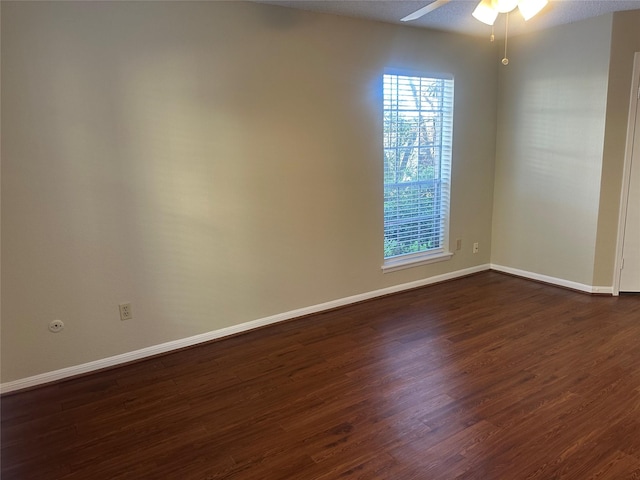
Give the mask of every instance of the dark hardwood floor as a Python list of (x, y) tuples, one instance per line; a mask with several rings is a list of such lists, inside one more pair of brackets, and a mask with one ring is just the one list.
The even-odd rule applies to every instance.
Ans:
[(358, 304), (100, 373), (2, 397), (2, 480), (229, 479), (239, 480), (422, 479), (546, 479), (640, 479), (640, 297), (594, 297), (491, 272), (481, 274)]

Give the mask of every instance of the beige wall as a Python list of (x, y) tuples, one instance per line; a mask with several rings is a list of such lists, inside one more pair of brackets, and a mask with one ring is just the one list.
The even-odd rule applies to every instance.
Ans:
[(621, 188), (624, 162), (634, 56), (634, 52), (640, 52), (640, 10), (614, 13), (613, 24), (606, 117), (606, 121), (597, 240), (593, 284), (598, 285), (612, 285), (614, 272)]
[[(489, 43), (456, 35), (238, 2), (2, 2), (2, 383), (285, 312), (489, 262), (495, 148), (496, 82), (495, 52)], [(456, 80), (451, 237), (463, 239), (465, 248), (450, 261), (382, 275), (382, 193), (380, 81), (384, 67), (454, 73)], [(116, 305), (132, 301), (134, 320), (121, 323)], [(67, 326), (57, 336), (46, 331), (49, 320), (60, 318)], [(599, 100), (592, 113), (595, 127), (603, 108)], [(605, 44), (607, 27), (594, 22)], [(472, 255), (471, 242), (480, 242), (481, 253)], [(601, 90), (602, 78), (591, 86)]]
[[(500, 70), (499, 83), (498, 130), (492, 240), (492, 263), (499, 265), (586, 285), (593, 285), (605, 125), (612, 26), (612, 14), (597, 18), (511, 39), (509, 46), (511, 62), (508, 67)], [(604, 285), (611, 286), (610, 278)]]

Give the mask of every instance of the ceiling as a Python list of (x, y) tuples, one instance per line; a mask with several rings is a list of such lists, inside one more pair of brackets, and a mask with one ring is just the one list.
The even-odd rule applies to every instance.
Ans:
[[(483, 24), (472, 17), (472, 13), (479, 0), (453, 0), (417, 20), (405, 23), (399, 22), (401, 18), (433, 2), (434, 0), (280, 0), (258, 0), (261, 2), (304, 10), (361, 18), (425, 28), (429, 28), (478, 36), (488, 36), (491, 32), (491, 27)], [(518, 13), (509, 16), (509, 36), (530, 32), (577, 21), (615, 11), (640, 9), (640, 0), (550, 0), (548, 5), (537, 16), (525, 22)], [(504, 27), (504, 18), (499, 18), (496, 22), (496, 37)]]

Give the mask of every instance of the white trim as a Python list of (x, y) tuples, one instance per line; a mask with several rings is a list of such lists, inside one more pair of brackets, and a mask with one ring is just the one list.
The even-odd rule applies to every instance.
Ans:
[(449, 260), (454, 254), (450, 252), (440, 252), (436, 254), (428, 253), (405, 255), (388, 259), (387, 259), (381, 268), (384, 274), (400, 270), (419, 266), (444, 261)]
[(537, 281), (592, 294), (613, 294), (613, 286), (593, 286), (558, 278), (536, 273), (499, 265), (491, 264), (490, 268), (493, 270)]
[(635, 52), (634, 59), (634, 65), (627, 125), (627, 134), (625, 148), (625, 152), (619, 214), (616, 251), (613, 280), (613, 295), (619, 295), (620, 281), (621, 273), (623, 262), (623, 246), (626, 221), (629, 192), (634, 141), (636, 115), (640, 92), (640, 52)]
[(486, 264), (431, 277), (408, 283), (393, 286), (287, 312), (193, 336), (94, 361), (0, 384), (0, 390), (2, 394), (36, 386), (95, 371), (116, 366), (156, 355), (245, 332), (261, 327), (328, 310), (395, 293), (449, 280), (488, 270), (490, 265)]

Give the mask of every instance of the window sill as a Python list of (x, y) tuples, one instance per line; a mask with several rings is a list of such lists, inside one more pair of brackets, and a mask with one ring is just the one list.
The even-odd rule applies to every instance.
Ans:
[(428, 253), (415, 255), (405, 256), (387, 260), (381, 268), (382, 268), (383, 273), (389, 273), (400, 270), (448, 260), (454, 255), (450, 252), (439, 252), (437, 253)]

